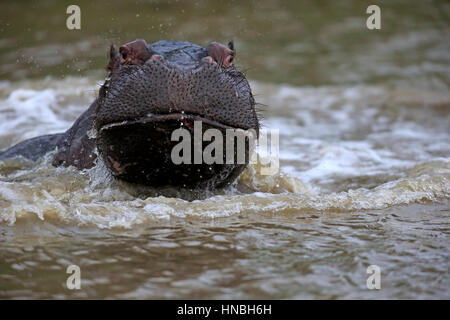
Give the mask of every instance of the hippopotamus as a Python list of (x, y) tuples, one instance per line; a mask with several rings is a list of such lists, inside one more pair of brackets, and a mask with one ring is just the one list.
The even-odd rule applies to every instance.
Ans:
[(245, 163), (186, 163), (176, 164), (171, 159), (171, 151), (178, 142), (171, 140), (172, 131), (182, 127), (193, 133), (194, 122), (201, 122), (203, 131), (212, 128), (224, 132), (228, 129), (259, 130), (259, 122), (251, 89), (245, 76), (235, 68), (233, 61), (235, 57), (235, 49), (232, 40), (226, 45), (214, 41), (204, 47), (185, 41), (159, 41), (149, 44), (144, 39), (138, 39), (118, 47), (111, 45), (109, 52), (108, 75), (99, 90), (97, 98), (66, 132), (36, 137), (22, 142), (0, 153), (0, 160), (21, 156), (34, 161), (51, 152), (53, 166), (73, 166), (80, 170), (91, 168), (97, 165), (100, 157), (114, 177), (130, 182), (152, 186), (174, 186), (194, 188), (223, 187), (235, 181), (248, 163), (248, 149)]

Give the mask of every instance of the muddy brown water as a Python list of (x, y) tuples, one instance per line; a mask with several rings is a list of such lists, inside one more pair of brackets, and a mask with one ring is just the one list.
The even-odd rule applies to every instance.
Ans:
[[(442, 1), (421, 2), (393, 1), (382, 5), (382, 30), (370, 32), (365, 25), (367, 2), (251, 1), (246, 2), (154, 1), (126, 5), (123, 1), (96, 2), (78, 1), (82, 11), (82, 30), (70, 31), (65, 28), (65, 1), (44, 1), (36, 3), (14, 2), (0, 4), (0, 149), (34, 136), (66, 130), (95, 97), (98, 84), (104, 80), (107, 48), (111, 42), (118, 44), (141, 37), (153, 42), (160, 39), (181, 39), (203, 44), (234, 39), (237, 50), (237, 66), (246, 71), (263, 116), (263, 127), (280, 131), (280, 172), (270, 176), (261, 175), (259, 163), (249, 167), (233, 186), (214, 192), (139, 187), (112, 179), (102, 165), (80, 173), (72, 168), (52, 168), (48, 157), (35, 164), (19, 159), (0, 162), (0, 298), (114, 298), (265, 299), (450, 298), (450, 94), (449, 89), (450, 71), (449, 3)], [(74, 264), (81, 268), (81, 290), (68, 290), (66, 267)], [(381, 290), (369, 290), (366, 285), (368, 265), (378, 265), (381, 270)]]

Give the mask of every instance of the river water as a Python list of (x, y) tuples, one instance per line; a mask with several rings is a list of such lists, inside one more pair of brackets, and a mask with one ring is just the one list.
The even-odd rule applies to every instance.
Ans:
[[(79, 1), (82, 12), (82, 30), (70, 31), (65, 28), (65, 3), (44, 1), (38, 4), (0, 3), (0, 150), (28, 138), (66, 130), (94, 99), (100, 83), (104, 80), (107, 48), (111, 42), (118, 44), (141, 37), (150, 42), (162, 39), (182, 39), (202, 44), (234, 38), (237, 50), (237, 66), (246, 72), (260, 109), (263, 128), (280, 130), (280, 172), (270, 176), (260, 175), (260, 164), (250, 165), (233, 186), (214, 192), (146, 188), (112, 179), (102, 165), (80, 172), (73, 168), (53, 168), (49, 156), (35, 164), (19, 158), (0, 162), (0, 298), (102, 298), (267, 299), (450, 298), (450, 90), (450, 5), (443, 1), (418, 1), (414, 6), (408, 1), (392, 1), (382, 6), (382, 30), (368, 30), (365, 25), (367, 1), (325, 2), (273, 1), (241, 2), (137, 2), (129, 7), (116, 0), (101, 4)], [(81, 268), (81, 290), (68, 290), (66, 267), (74, 264)], [(381, 270), (381, 290), (369, 290), (366, 285), (368, 265), (378, 265)]]

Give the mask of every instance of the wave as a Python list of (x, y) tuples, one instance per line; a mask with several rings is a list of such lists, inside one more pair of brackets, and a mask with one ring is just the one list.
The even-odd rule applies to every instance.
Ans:
[[(18, 158), (0, 162), (0, 220), (2, 224), (11, 225), (31, 219), (80, 226), (94, 226), (98, 228), (129, 228), (168, 219), (193, 217), (214, 218), (240, 214), (288, 214), (314, 211), (321, 212), (372, 210), (416, 203), (435, 203), (449, 200), (450, 192), (450, 152), (448, 128), (450, 97), (447, 93), (436, 93), (413, 90), (359, 86), (342, 88), (336, 87), (302, 88), (253, 82), (252, 86), (258, 101), (266, 105), (264, 128), (280, 129), (280, 172), (271, 176), (261, 176), (259, 163), (248, 167), (236, 183), (226, 189), (217, 191), (183, 190), (171, 188), (154, 189), (114, 180), (101, 162), (95, 168), (80, 172), (73, 168), (55, 168), (51, 166), (50, 155), (36, 164)], [(91, 79), (70, 78), (62, 81), (50, 79), (17, 83), (0, 82), (0, 113), (2, 117), (0, 148), (6, 148), (12, 144), (32, 136), (66, 130), (95, 96)]]
[[(444, 201), (450, 197), (450, 161), (443, 160), (422, 163), (415, 166), (402, 178), (382, 184), (372, 189), (361, 188), (344, 192), (322, 193), (308, 187), (298, 179), (282, 172), (274, 176), (260, 176), (258, 165), (248, 167), (236, 184), (222, 191), (222, 194), (210, 195), (207, 199), (189, 201), (181, 198), (161, 195), (164, 191), (148, 196), (149, 189), (119, 181), (104, 179), (103, 171), (97, 168), (81, 174), (72, 168), (52, 168), (48, 161), (44, 161), (32, 168), (17, 168), (17, 164), (12, 161), (6, 166), (4, 162), (0, 167), (0, 222), (12, 225), (19, 220), (37, 217), (42, 221), (46, 220), (78, 226), (95, 226), (99, 228), (131, 228), (136, 225), (143, 225), (173, 218), (184, 218), (193, 217), (216, 218), (239, 214), (285, 214), (315, 211), (326, 212), (382, 209), (387, 207), (417, 203)], [(3, 174), (15, 166), (14, 173)], [(143, 193), (144, 188), (147, 194)]]

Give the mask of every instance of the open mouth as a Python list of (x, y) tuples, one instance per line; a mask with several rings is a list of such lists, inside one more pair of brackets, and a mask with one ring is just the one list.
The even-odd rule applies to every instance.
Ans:
[(230, 129), (240, 129), (235, 127), (229, 126), (214, 120), (212, 120), (203, 116), (194, 114), (178, 113), (172, 113), (168, 114), (147, 114), (146, 116), (135, 119), (126, 120), (112, 123), (104, 125), (100, 128), (100, 131), (116, 129), (118, 127), (148, 124), (169, 121), (179, 121), (180, 125), (186, 125), (187, 129), (191, 129), (189, 125), (192, 122), (199, 121), (208, 126), (223, 130)]
[[(107, 166), (115, 177), (132, 182), (155, 186), (161, 185), (180, 185), (184, 187), (216, 187), (226, 185), (228, 181), (232, 181), (244, 168), (246, 164), (225, 164), (225, 150), (223, 150), (224, 160), (220, 163), (195, 163), (195, 139), (195, 132), (200, 133), (202, 138), (205, 131), (212, 129), (219, 130), (225, 138), (228, 129), (239, 129), (207, 118), (199, 115), (180, 113), (171, 113), (169, 114), (148, 114), (144, 117), (116, 122), (104, 125), (99, 128), (97, 138), (97, 145), (100, 153)], [(190, 161), (181, 163), (174, 161), (174, 147), (183, 140), (172, 138), (173, 131), (185, 128), (189, 137), (188, 142), (182, 141), (190, 146), (189, 157)], [(200, 141), (201, 152), (209, 142)], [(186, 156), (184, 150), (182, 156)], [(175, 156), (179, 156), (178, 152)]]

